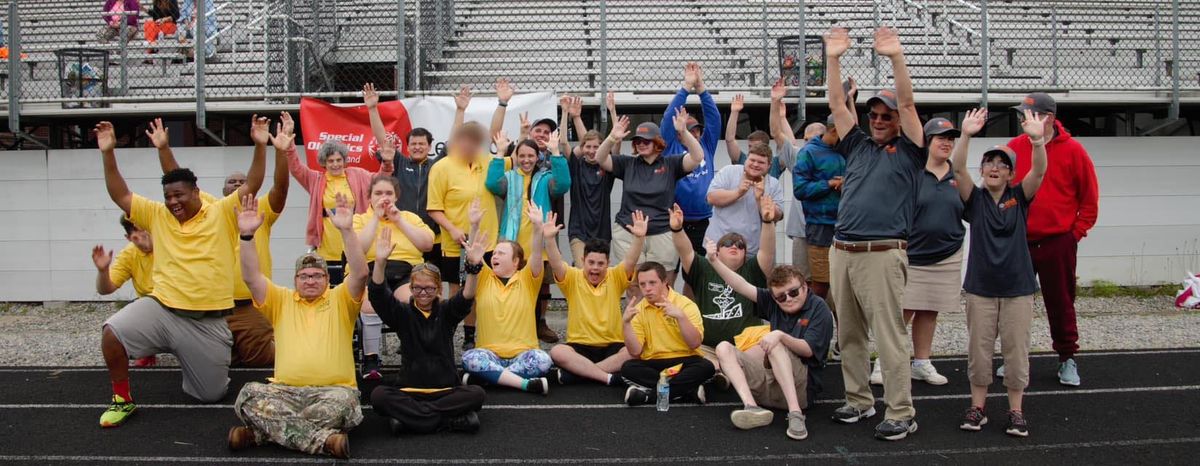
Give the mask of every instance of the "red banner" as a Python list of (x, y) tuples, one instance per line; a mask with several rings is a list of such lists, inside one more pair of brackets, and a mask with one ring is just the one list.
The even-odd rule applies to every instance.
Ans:
[[(379, 145), (371, 130), (367, 108), (364, 104), (352, 107), (338, 107), (322, 100), (304, 97), (301, 101), (300, 112), (302, 134), (308, 166), (315, 170), (323, 170), (317, 162), (317, 157), (320, 146), (327, 140), (339, 140), (348, 146), (347, 165), (358, 167), (371, 171), (377, 171), (379, 164), (373, 155)], [(402, 138), (411, 131), (412, 125), (407, 109), (401, 101), (394, 100), (379, 103), (378, 107), (388, 138), (392, 140), (399, 154), (406, 153), (406, 147)]]

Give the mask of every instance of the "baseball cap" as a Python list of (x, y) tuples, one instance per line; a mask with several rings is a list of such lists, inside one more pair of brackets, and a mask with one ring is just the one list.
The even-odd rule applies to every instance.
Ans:
[(544, 118), (534, 121), (530, 128), (540, 125), (545, 124), (549, 126), (551, 132), (557, 130), (557, 124), (555, 120), (551, 118)]
[(926, 137), (930, 137), (940, 135), (953, 138), (958, 138), (961, 134), (960, 130), (956, 129), (953, 124), (947, 118), (932, 118), (924, 125), (923, 130)]
[(896, 90), (890, 88), (881, 90), (874, 96), (867, 100), (867, 105), (868, 107), (872, 106), (877, 101), (882, 103), (890, 109), (895, 110), (898, 108)]
[(690, 131), (691, 130), (697, 127), (699, 127), (702, 125), (695, 118), (689, 115), (687, 120), (686, 129)]
[(327, 262), (318, 255), (312, 253), (303, 255), (296, 260), (295, 266), (295, 270), (298, 274), (302, 270), (308, 268), (319, 268), (328, 275), (328, 269)]
[(836, 123), (835, 115), (831, 114), (826, 118), (825, 123), (826, 127), (833, 127), (837, 124)]
[(661, 134), (658, 125), (652, 122), (645, 122), (638, 125), (632, 139), (644, 139), (651, 140), (660, 137)]
[(996, 145), (984, 152), (981, 161), (985, 161), (995, 155), (1000, 155), (1005, 158), (1011, 170), (1015, 170), (1017, 156), (1015, 152), (1006, 145)]
[(1021, 104), (1011, 107), (1015, 110), (1021, 112), (1027, 109), (1035, 113), (1043, 114), (1046, 113), (1056, 113), (1056, 102), (1051, 96), (1044, 92), (1033, 92), (1024, 97)]

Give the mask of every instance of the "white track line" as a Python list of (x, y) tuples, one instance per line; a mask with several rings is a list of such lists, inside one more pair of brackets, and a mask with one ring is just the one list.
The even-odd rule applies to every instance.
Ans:
[[(865, 452), (853, 452), (843, 449), (837, 452), (825, 453), (806, 453), (763, 455), (692, 456), (676, 457), (606, 458), (482, 458), (439, 459), (419, 458), (370, 458), (352, 459), (347, 463), (356, 464), (576, 464), (638, 464), (671, 463), (770, 461), (833, 459), (849, 460), (853, 459), (906, 458), (930, 456), (947, 457), (951, 455), (962, 455), (1099, 448), (1136, 447), (1189, 444), (1200, 443), (1200, 437), (1160, 438), (1087, 442), (1011, 445), (991, 447), (952, 449), (900, 450)], [(0, 455), (0, 462), (117, 462), (122, 463), (145, 462), (176, 463), (225, 463), (330, 464), (332, 459), (316, 457), (180, 457), (156, 456)]]
[[(1070, 389), (1026, 392), (1024, 397), (1047, 396), (1112, 394), (1154, 392), (1189, 391), (1200, 390), (1200, 385), (1132, 387), (1103, 389)], [(493, 405), (485, 404), (484, 410), (539, 410), (604, 409), (628, 409), (628, 405), (617, 403), (609, 404), (555, 404), (535, 405), (499, 404)], [(106, 409), (108, 404), (0, 404), (0, 410), (5, 409)], [(232, 409), (234, 405), (220, 404), (138, 404), (139, 409)], [(953, 394), (951, 395), (930, 395), (913, 397), (914, 401), (932, 401), (970, 399), (970, 394)], [(672, 405), (677, 408), (723, 407), (742, 406), (740, 402), (715, 402), (702, 405), (686, 403)], [(844, 399), (823, 399), (815, 401), (816, 404), (844, 404)], [(1006, 393), (989, 393), (988, 398), (1007, 397)], [(369, 411), (371, 406), (367, 405), (361, 408)], [(878, 397), (875, 402), (882, 402), (884, 398)], [(647, 405), (638, 408), (653, 408)]]

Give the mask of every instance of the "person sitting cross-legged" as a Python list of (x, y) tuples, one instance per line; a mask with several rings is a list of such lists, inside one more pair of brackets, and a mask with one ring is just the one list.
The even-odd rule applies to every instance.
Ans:
[(228, 447), (235, 451), (268, 442), (312, 454), (326, 454), (342, 459), (350, 457), (347, 431), (362, 422), (352, 349), (352, 338), (365, 290), (367, 271), (365, 256), (352, 229), (353, 219), (348, 197), (339, 193), (336, 199), (336, 208), (328, 213), (332, 225), (340, 231), (346, 257), (346, 277), (342, 283), (330, 290), (328, 264), (316, 254), (303, 255), (296, 261), (295, 290), (276, 285), (266, 278), (259, 269), (254, 236), (262, 222), (257, 203), (252, 195), (244, 196), (237, 226), (241, 235), (240, 255), (242, 276), (251, 292), (255, 307), (274, 325), (276, 344), (275, 372), (269, 383), (250, 382), (243, 386), (234, 405), (235, 412), (245, 425), (232, 427), (228, 434)]

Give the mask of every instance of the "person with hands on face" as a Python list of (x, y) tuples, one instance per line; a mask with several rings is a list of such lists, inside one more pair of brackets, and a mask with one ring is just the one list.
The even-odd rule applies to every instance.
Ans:
[(548, 261), (555, 280), (567, 301), (567, 343), (556, 345), (550, 350), (550, 356), (559, 369), (553, 369), (550, 378), (562, 384), (568, 384), (582, 378), (608, 385), (622, 384), (619, 374), (622, 365), (633, 357), (625, 349), (621, 326), (621, 300), (634, 273), (648, 226), (648, 220), (640, 210), (632, 214), (633, 223), (625, 227), (634, 236), (629, 255), (618, 265), (609, 268), (609, 244), (598, 239), (586, 242), (582, 265), (574, 267), (567, 266), (556, 245), (551, 243), (561, 227), (548, 222), (544, 227)]
[(269, 383), (249, 382), (243, 386), (234, 404), (235, 412), (244, 425), (231, 427), (227, 438), (229, 449), (238, 451), (269, 442), (311, 454), (324, 454), (343, 459), (350, 457), (347, 432), (363, 421), (355, 375), (351, 341), (365, 289), (368, 271), (364, 254), (352, 229), (353, 221), (348, 196), (338, 194), (335, 207), (328, 214), (331, 224), (342, 232), (347, 262), (345, 281), (331, 289), (326, 261), (311, 253), (303, 255), (296, 261), (295, 290), (277, 285), (260, 273), (254, 239), (263, 220), (253, 195), (248, 193), (243, 198), (237, 221), (242, 245), (240, 250), (242, 274), (256, 307), (276, 328), (277, 355), (274, 374)]
[(772, 154), (770, 147), (765, 144), (755, 143), (750, 145), (750, 152), (743, 163), (726, 166), (717, 173), (709, 187), (707, 197), (708, 201), (713, 207), (713, 215), (704, 237), (715, 241), (730, 233), (740, 234), (747, 242), (747, 254), (754, 255), (759, 251), (760, 215), (760, 204), (768, 204), (776, 211), (772, 218), (783, 219), (782, 206), (786, 199), (784, 190), (779, 180), (768, 175), (768, 171), (771, 166)]
[(387, 418), (393, 435), (442, 431), (476, 432), (480, 425), (477, 413), (482, 407), (486, 396), (482, 387), (472, 385), (458, 386), (453, 340), (458, 323), (471, 311), (478, 283), (478, 271), (482, 268), (485, 246), (488, 242), (484, 232), (463, 244), (469, 270), (464, 286), (447, 300), (441, 300), (440, 293), (442, 280), (439, 269), (433, 264), (426, 263), (415, 266), (411, 275), (412, 299), (398, 300), (382, 271), (395, 246), (392, 229), (383, 229), (375, 246), (375, 268), (368, 286), (368, 297), (377, 313), (390, 328), (395, 329), (400, 339), (401, 368), (395, 383), (380, 385), (373, 390), (370, 397), (374, 411)]
[(114, 293), (126, 282), (131, 280), (137, 297), (148, 296), (153, 290), (152, 268), (153, 264), (153, 243), (150, 233), (137, 227), (129, 220), (122, 215), (120, 223), (125, 232), (125, 238), (129, 243), (114, 257), (113, 251), (107, 250), (101, 245), (97, 245), (92, 248), (92, 261), (97, 269), (96, 290), (99, 295), (106, 295)]
[(1024, 390), (1029, 380), (1029, 354), (1034, 294), (1037, 290), (1034, 268), (1026, 238), (1029, 206), (1042, 184), (1047, 168), (1045, 123), (1050, 116), (1034, 113), (1029, 108), (1023, 111), (1022, 127), (1032, 146), (1031, 170), (1018, 184), (1012, 185), (1018, 155), (1008, 146), (996, 146), (984, 152), (980, 172), (982, 186), (976, 186), (966, 166), (969, 140), (981, 120), (986, 120), (986, 109), (979, 109), (969, 113), (963, 124), (963, 133), (955, 147), (951, 162), (960, 196), (966, 205), (964, 218), (971, 224), (965, 281), (968, 340), (968, 376), (971, 386), (971, 405), (964, 414), (959, 428), (978, 432), (987, 421), (985, 406), (989, 386), (992, 382), (992, 363), (995, 345), (998, 337), (1004, 362), (1004, 384), (1007, 389), (1009, 410), (1006, 434), (1025, 438), (1029, 432), (1022, 405)]
[[(476, 312), (478, 316), (479, 331), (477, 347), (462, 354), (462, 365), (465, 372), (463, 385), (497, 384), (534, 393), (548, 394), (549, 384), (545, 377), (551, 366), (551, 357), (539, 348), (535, 325), (536, 301), (543, 277), (543, 240), (540, 234), (533, 237), (531, 250), (528, 259), (519, 243), (509, 240), (502, 240), (496, 244), (489, 264), (469, 267), (468, 273), (479, 273), (479, 282), (476, 297)], [(547, 215), (533, 202), (528, 202), (526, 213), (536, 231), (543, 231), (543, 221), (554, 224), (558, 219), (552, 212)]]
[(708, 260), (720, 276), (727, 281), (736, 293), (756, 303), (756, 316), (770, 322), (769, 331), (756, 346), (744, 351), (729, 342), (721, 342), (716, 349), (724, 373), (744, 404), (744, 408), (731, 412), (731, 420), (737, 428), (750, 429), (769, 425), (775, 416), (767, 409), (786, 409), (788, 414), (787, 437), (803, 441), (808, 435), (803, 408), (809, 407), (821, 390), (825, 355), (829, 348), (834, 328), (833, 315), (823, 299), (809, 293), (804, 276), (792, 265), (778, 265), (771, 271), (768, 288), (755, 286), (717, 259), (717, 245), (710, 240), (705, 242), (709, 251)]

